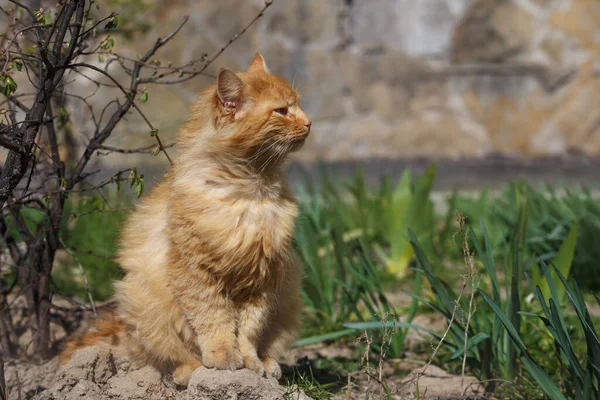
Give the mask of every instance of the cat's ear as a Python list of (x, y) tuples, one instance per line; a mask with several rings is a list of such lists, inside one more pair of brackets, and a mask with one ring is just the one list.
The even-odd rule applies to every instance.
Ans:
[(260, 53), (256, 53), (248, 68), (248, 72), (263, 72), (270, 73), (270, 72), (268, 68), (264, 59)]
[(243, 102), (244, 90), (244, 83), (232, 70), (222, 67), (217, 78), (217, 95), (220, 102), (223, 107), (230, 110), (235, 113), (236, 110), (240, 110)]

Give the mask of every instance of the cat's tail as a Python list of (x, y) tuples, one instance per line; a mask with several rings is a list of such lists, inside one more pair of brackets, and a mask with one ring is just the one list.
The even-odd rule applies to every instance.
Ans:
[(125, 326), (123, 320), (116, 315), (114, 311), (110, 310), (103, 313), (102, 318), (93, 322), (93, 328), (81, 334), (76, 335), (67, 342), (59, 357), (60, 365), (68, 362), (72, 354), (77, 350), (86, 347), (99, 344), (103, 344), (111, 346), (117, 346), (121, 340), (125, 331)]

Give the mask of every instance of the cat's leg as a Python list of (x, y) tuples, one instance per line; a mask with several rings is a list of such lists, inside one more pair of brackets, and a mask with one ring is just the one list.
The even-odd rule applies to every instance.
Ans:
[(181, 271), (176, 264), (173, 268), (174, 272), (169, 275), (169, 286), (184, 314), (187, 321), (196, 334), (196, 342), (200, 348), (203, 365), (210, 368), (235, 370), (243, 366), (242, 357), (239, 350), (236, 333), (238, 321), (238, 313), (231, 300), (224, 295), (213, 282), (207, 272), (192, 269), (186, 266)]
[(270, 327), (270, 334), (271, 340), (264, 342), (264, 346), (261, 346), (259, 350), (260, 357), (263, 362), (266, 377), (273, 377), (277, 379), (281, 378), (282, 374), (280, 363), (287, 352), (289, 352), (295, 342), (297, 334), (297, 328), (295, 322), (286, 326), (286, 321), (282, 324), (275, 324)]
[(173, 377), (176, 384), (186, 386), (193, 370), (201, 366), (199, 349), (196, 343), (196, 335), (187, 321), (179, 305), (166, 289), (165, 285), (158, 282), (149, 282), (143, 277), (130, 275), (116, 284), (116, 297), (119, 301), (119, 312), (126, 325), (122, 346), (132, 359), (141, 365), (149, 363), (164, 372), (174, 367)]
[(290, 350), (296, 340), (301, 309), (300, 280), (300, 268), (292, 271), (285, 281), (280, 290), (277, 292), (274, 311), (271, 315), (269, 323), (267, 323), (261, 342), (258, 347), (258, 353), (263, 362), (266, 377), (274, 377), (278, 379), (281, 377), (281, 369), (279, 364), (282, 359)]
[(265, 371), (262, 360), (259, 358), (257, 349), (262, 335), (265, 330), (266, 324), (270, 322), (269, 316), (272, 312), (272, 304), (266, 294), (260, 297), (245, 301), (240, 307), (240, 322), (238, 330), (238, 340), (245, 368), (252, 370), (263, 377)]

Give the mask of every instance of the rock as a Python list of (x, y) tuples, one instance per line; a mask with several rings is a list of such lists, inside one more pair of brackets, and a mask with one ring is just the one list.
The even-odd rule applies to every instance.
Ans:
[(101, 393), (100, 387), (92, 382), (88, 381), (81, 381), (69, 387), (66, 391), (64, 387), (60, 391), (52, 390), (45, 391), (33, 398), (36, 400), (72, 400), (86, 398), (84, 399), (97, 400), (108, 400), (110, 397)]
[(40, 387), (33, 399), (38, 400), (80, 399), (84, 398), (93, 400), (122, 399), (157, 399), (166, 397), (177, 398), (176, 392), (173, 386), (163, 382), (160, 372), (149, 365), (138, 369), (128, 360), (124, 357), (115, 357), (112, 350), (104, 346), (90, 346), (74, 352), (69, 361), (58, 368), (55, 374), (48, 370), (44, 371), (51, 379), (52, 384), (45, 387)]
[(148, 394), (155, 392), (160, 391), (161, 381), (161, 374), (154, 368), (150, 366), (146, 366), (138, 370), (135, 370), (129, 374), (118, 377), (114, 377), (108, 381), (108, 386), (105, 391), (110, 395), (117, 398), (127, 393), (130, 399), (138, 399), (142, 400), (147, 398)]
[(285, 393), (279, 386), (278, 382), (273, 379), (268, 379), (260, 377), (252, 371), (245, 369), (234, 371), (219, 371), (211, 369), (199, 368), (191, 376), (185, 399), (190, 400), (283, 400)]
[(44, 391), (54, 383), (53, 377), (58, 364), (57, 360), (52, 361), (41, 365), (32, 365), (23, 361), (9, 360), (5, 362), (5, 377), (8, 390), (8, 399), (26, 399)]
[(59, 367), (56, 377), (57, 381), (68, 384), (72, 382), (75, 383), (79, 381), (89, 381), (101, 384), (106, 383), (107, 380), (116, 374), (113, 355), (110, 349), (100, 346), (91, 346), (79, 350), (75, 352), (67, 363)]

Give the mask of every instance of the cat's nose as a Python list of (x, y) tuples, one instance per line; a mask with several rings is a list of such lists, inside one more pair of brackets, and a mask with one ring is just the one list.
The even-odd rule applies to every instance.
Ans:
[(307, 121), (305, 122), (305, 126), (307, 129), (307, 135), (310, 131), (310, 130), (312, 123), (311, 121)]

